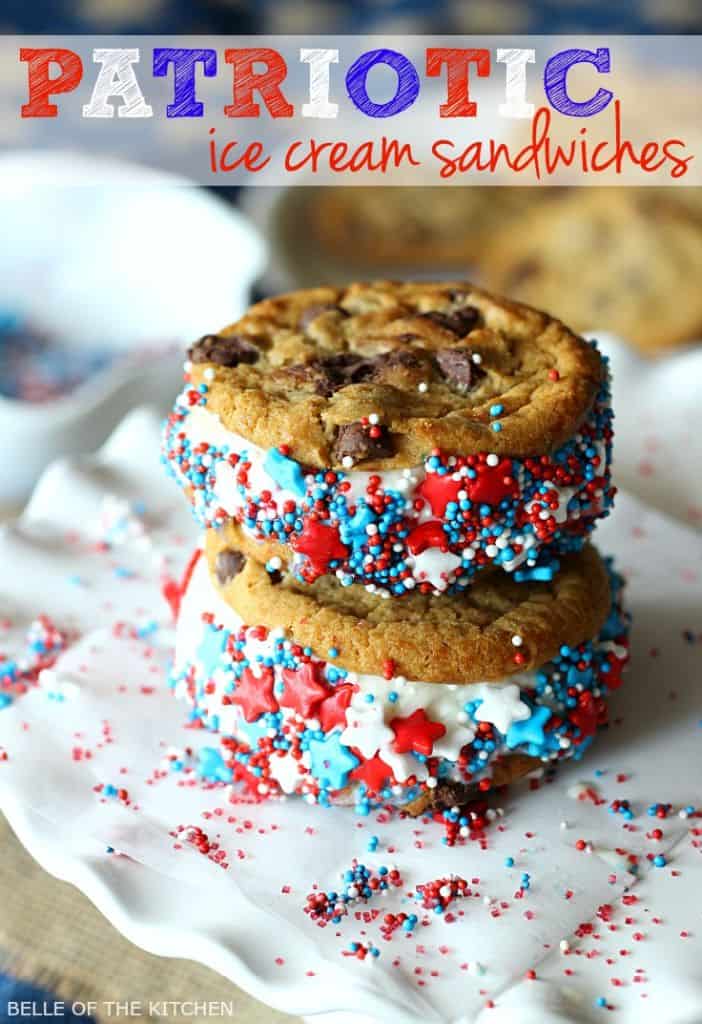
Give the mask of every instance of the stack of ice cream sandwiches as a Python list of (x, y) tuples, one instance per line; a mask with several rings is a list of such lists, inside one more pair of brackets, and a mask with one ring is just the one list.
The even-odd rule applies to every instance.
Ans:
[(547, 315), (486, 293), (467, 283), (380, 283), (301, 290), (256, 304), (237, 324), (199, 340), (188, 353), (186, 384), (165, 427), (163, 459), (190, 502), (204, 535), (182, 583), (172, 684), (194, 721), (217, 735), (201, 754), (200, 773), (257, 799), (296, 793), (317, 804), (352, 803), (364, 814), (377, 804), (401, 807), (412, 813), (464, 806), (478, 794), (566, 757), (580, 758), (608, 717), (608, 697), (620, 684), (627, 657), (628, 619), (621, 602), (621, 579), (588, 541), (598, 520), (610, 513), (614, 496), (610, 475), (613, 430), (607, 364), (596, 348)]

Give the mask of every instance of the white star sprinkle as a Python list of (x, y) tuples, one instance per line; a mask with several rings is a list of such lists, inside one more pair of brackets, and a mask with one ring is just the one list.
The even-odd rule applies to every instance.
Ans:
[(520, 698), (520, 690), (518, 686), (513, 684), (503, 685), (495, 685), (483, 684), (480, 696), (482, 702), (475, 711), (475, 718), (479, 721), (485, 721), (494, 725), (502, 735), (506, 735), (512, 722), (525, 720), (531, 716), (531, 710)]
[(394, 740), (394, 732), (384, 724), (382, 707), (374, 704), (369, 704), (362, 708), (351, 706), (346, 711), (347, 727), (341, 735), (341, 742), (348, 746), (353, 746), (359, 749), (365, 758), (372, 758), (381, 746), (386, 746)]
[(443, 552), (438, 548), (432, 546), (414, 557), (413, 576), (420, 582), (428, 581), (438, 590), (445, 590), (451, 580), (452, 575), (461, 563), (461, 558), (451, 552)]

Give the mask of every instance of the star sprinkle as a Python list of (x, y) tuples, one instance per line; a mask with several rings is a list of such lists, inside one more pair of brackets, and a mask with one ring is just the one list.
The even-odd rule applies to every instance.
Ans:
[(250, 668), (245, 668), (237, 684), (234, 693), (229, 695), (230, 702), (238, 705), (242, 710), (246, 722), (251, 723), (255, 721), (264, 713), (277, 711), (279, 706), (273, 694), (274, 674), (271, 668), (264, 668), (260, 678), (256, 676)]
[(202, 641), (197, 650), (197, 656), (200, 661), (203, 673), (208, 677), (212, 675), (219, 665), (226, 647), (227, 635), (226, 630), (218, 629), (210, 624), (206, 624)]
[(407, 546), (412, 555), (417, 556), (428, 548), (448, 548), (448, 538), (440, 520), (430, 520), (414, 528), (407, 537)]
[(319, 662), (303, 662), (296, 671), (283, 669), (284, 686), (283, 691), (279, 696), (279, 705), (291, 708), (304, 718), (312, 717), (314, 711), (321, 701), (329, 695), (330, 691), (326, 683), (322, 682), (321, 671), (321, 666)]
[(429, 502), (433, 515), (443, 517), (446, 511), (446, 506), (451, 502), (455, 502), (460, 491), (465, 489), (465, 481), (461, 477), (457, 480), (450, 474), (441, 475), (437, 473), (429, 473), (416, 490), (419, 495)]
[(307, 490), (304, 475), (299, 464), (282, 453), (276, 448), (270, 448), (267, 453), (263, 465), (264, 470), (281, 489), (289, 491), (301, 497), (305, 495)]
[(383, 750), (382, 755), (389, 765), (393, 776), (398, 783), (405, 784), (411, 778), (416, 780), (425, 779), (428, 775), (428, 770), (424, 761), (419, 759), (414, 752), (397, 753), (391, 745)]
[(449, 551), (443, 551), (433, 547), (425, 550), (414, 558), (414, 577), (421, 582), (426, 581), (432, 584), (435, 589), (442, 591), (447, 588), (455, 571), (461, 564), (461, 558)]
[(202, 777), (210, 781), (216, 781), (230, 783), (233, 778), (233, 773), (231, 769), (227, 767), (219, 751), (211, 747), (202, 747), (198, 753), (198, 774)]
[(457, 760), (463, 747), (474, 739), (476, 730), (473, 722), (468, 720), (464, 712), (457, 711), (455, 694), (452, 687), (437, 687), (441, 694), (431, 704), (430, 713), (433, 718), (444, 723), (446, 727), (446, 734), (435, 742), (432, 752), (433, 756), (446, 758), (451, 761)]
[(375, 521), (375, 516), (372, 510), (364, 503), (359, 503), (353, 516), (340, 525), (340, 534), (343, 542), (351, 545), (364, 543), (368, 540), (367, 527)]
[(394, 732), (384, 724), (382, 708), (373, 704), (358, 708), (351, 706), (347, 712), (347, 727), (341, 735), (342, 742), (349, 746), (357, 747), (366, 759), (372, 757), (382, 748), (394, 740)]
[(390, 722), (390, 726), (396, 736), (392, 746), (394, 751), (399, 754), (414, 752), (427, 757), (431, 756), (434, 741), (445, 735), (446, 729), (442, 723), (429, 721), (424, 709), (419, 708), (409, 717), (397, 717)]
[(481, 696), (481, 702), (475, 713), (476, 720), (492, 723), (502, 735), (506, 735), (513, 722), (530, 718), (531, 710), (520, 698), (520, 689), (516, 684), (500, 685), (493, 685), (483, 684)]
[(349, 774), (359, 765), (359, 761), (347, 747), (343, 745), (337, 732), (333, 732), (322, 739), (314, 738), (309, 741), (310, 771), (323, 788), (335, 791), (341, 790), (347, 785)]
[(582, 692), (578, 698), (578, 704), (576, 708), (571, 710), (568, 717), (570, 721), (579, 731), (580, 735), (575, 741), (577, 744), (594, 735), (597, 727), (598, 713), (597, 704), (591, 693), (587, 692)]
[(312, 570), (317, 576), (327, 572), (330, 562), (342, 560), (347, 554), (349, 549), (340, 539), (339, 530), (336, 525), (329, 525), (309, 516), (304, 519), (302, 533), (291, 538), (290, 543), (296, 552), (307, 556)]
[(331, 694), (321, 701), (316, 712), (323, 730), (327, 732), (338, 726), (342, 728), (346, 727), (346, 711), (351, 701), (354, 690), (352, 684), (339, 684), (332, 689)]
[(511, 749), (518, 746), (533, 744), (539, 746), (543, 746), (546, 740), (544, 727), (552, 716), (551, 710), (545, 705), (532, 710), (530, 717), (512, 722), (506, 734), (506, 744)]
[(392, 773), (391, 767), (379, 756), (377, 755), (361, 763), (350, 773), (352, 778), (356, 781), (364, 783), (370, 791), (376, 793), (381, 790), (391, 777)]
[(289, 794), (294, 793), (302, 777), (300, 770), (301, 766), (301, 760), (287, 753), (282, 755), (278, 754), (270, 758), (269, 767), (270, 776), (277, 782), (284, 793)]
[(518, 493), (519, 488), (513, 474), (512, 459), (502, 459), (495, 465), (483, 465), (476, 479), (466, 481), (466, 490), (471, 501), (495, 507), (499, 505), (501, 501)]

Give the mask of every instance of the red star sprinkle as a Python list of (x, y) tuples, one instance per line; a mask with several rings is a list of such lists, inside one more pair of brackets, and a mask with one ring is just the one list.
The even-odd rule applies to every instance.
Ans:
[(606, 725), (609, 719), (609, 707), (607, 702), (603, 697), (598, 697), (595, 702), (596, 718), (597, 726), (600, 727)]
[(496, 467), (484, 465), (479, 471), (479, 475), (474, 480), (466, 479), (466, 490), (471, 501), (480, 504), (484, 504), (496, 507), (504, 498), (518, 496), (518, 486), (512, 475), (512, 463), (510, 459), (502, 458)]
[(229, 702), (241, 706), (246, 722), (252, 722), (265, 712), (275, 712), (280, 708), (273, 694), (274, 674), (271, 668), (265, 667), (260, 678), (254, 675), (250, 668), (245, 669), (237, 683), (235, 692), (229, 695)]
[(429, 473), (417, 489), (417, 493), (428, 501), (435, 516), (443, 517), (448, 503), (457, 500), (458, 492), (465, 488), (465, 482), (462, 478), (457, 481), (452, 479), (452, 474), (441, 475), (437, 473)]
[(333, 688), (331, 695), (322, 700), (317, 710), (317, 716), (324, 731), (329, 733), (335, 726), (346, 727), (346, 710), (350, 703), (354, 689), (352, 685), (347, 683), (338, 685)]
[(348, 553), (348, 547), (341, 542), (338, 527), (334, 525), (329, 525), (313, 518), (308, 517), (303, 520), (303, 529), (300, 535), (291, 537), (291, 545), (296, 552), (306, 555), (309, 560), (312, 569), (317, 576), (326, 573), (330, 562), (336, 560), (343, 560)]
[(598, 716), (598, 710), (597, 705), (591, 693), (586, 692), (579, 694), (578, 701), (578, 706), (570, 712), (569, 719), (580, 731), (580, 735), (575, 742), (579, 743), (596, 732)]
[(393, 749), (398, 753), (406, 753), (412, 751), (427, 757), (431, 756), (434, 741), (445, 735), (446, 730), (443, 724), (436, 722), (432, 722), (428, 719), (424, 710), (419, 708), (410, 717), (400, 717), (393, 719), (390, 723), (390, 727), (395, 734)]
[(418, 555), (428, 548), (435, 547), (446, 549), (448, 545), (448, 538), (439, 520), (430, 520), (413, 529), (407, 537), (407, 545), (412, 555)]
[(609, 691), (613, 691), (619, 688), (622, 684), (623, 680), (622, 674), (628, 658), (621, 659), (610, 653), (608, 659), (611, 669), (602, 677)]
[(361, 782), (365, 783), (368, 788), (371, 792), (378, 792), (392, 776), (391, 768), (376, 754), (374, 757), (363, 761), (360, 752), (355, 751), (356, 756), (363, 762), (350, 773), (350, 777)]
[(320, 680), (321, 672), (321, 665), (317, 662), (306, 662), (294, 671), (287, 669), (283, 669), (284, 691), (279, 699), (281, 706), (292, 708), (304, 718), (313, 717), (314, 710), (321, 701), (329, 695), (330, 691), (327, 685)]

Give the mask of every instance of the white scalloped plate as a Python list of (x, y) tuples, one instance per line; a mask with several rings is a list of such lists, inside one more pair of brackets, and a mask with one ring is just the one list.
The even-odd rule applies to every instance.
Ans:
[[(224, 790), (182, 785), (183, 775), (147, 782), (165, 747), (206, 742), (207, 736), (182, 729), (182, 712), (163, 687), (170, 634), (159, 590), (163, 560), (176, 575), (194, 536), (181, 495), (163, 478), (157, 462), (157, 425), (147, 413), (132, 413), (99, 456), (57, 463), (45, 473), (23, 518), (0, 536), (4, 612), (13, 622), (1, 644), (10, 650), (38, 611), (78, 630), (84, 638), (59, 659), (50, 686), (35, 688), (0, 713), (0, 746), (10, 758), (0, 764), (0, 805), (25, 846), (47, 870), (77, 885), (127, 938), (155, 953), (199, 959), (269, 1005), (291, 1013), (414, 1024), (421, 1021), (519, 1024), (601, 1020), (600, 995), (617, 1007), (620, 1022), (702, 1020), (702, 859), (688, 820), (668, 818), (659, 844), (647, 839), (649, 802), (702, 805), (702, 685), (700, 629), (702, 538), (623, 495), (617, 515), (602, 527), (599, 537), (631, 577), (630, 594), (637, 621), (631, 677), (612, 700), (614, 724), (582, 764), (564, 766), (553, 784), (509, 793), (500, 827), (491, 829), (485, 851), (475, 842), (451, 850), (441, 844), (438, 826), (375, 817), (360, 819), (350, 810), (313, 809), (298, 800), (251, 807), (226, 805)], [(407, 884), (377, 902), (378, 921), (348, 918), (338, 927), (317, 928), (301, 911), (314, 882), (328, 888), (355, 855), (372, 865), (395, 862)], [(433, 917), (411, 937), (380, 938), (382, 912), (416, 907), (402, 895), (416, 884), (452, 871), (471, 879), (482, 897), (463, 902), (454, 924)], [(143, 530), (107, 552), (95, 549), (106, 494), (148, 503)], [(189, 849), (177, 850), (168, 830), (179, 824), (198, 824), (219, 838), (231, 866), (227, 872)], [(124, 784), (139, 812), (93, 793), (96, 782)], [(146, 641), (109, 631), (117, 620), (141, 626), (151, 617), (161, 623)], [(361, 962), (343, 955), (350, 941), (369, 938), (381, 951), (380, 959)], [(621, 845), (643, 857), (639, 880), (628, 874), (613, 850)], [(574, 801), (571, 787), (582, 780), (597, 787), (606, 804)], [(632, 826), (606, 807), (614, 798), (628, 798), (637, 815)], [(667, 853), (667, 868), (650, 868), (646, 853)], [(602, 905), (611, 905), (616, 932), (596, 916)], [(526, 898), (514, 899), (523, 871), (532, 877)], [(573, 936), (581, 924), (590, 920), (599, 938)], [(581, 835), (594, 845), (594, 855), (577, 851), (574, 843)], [(371, 833), (382, 839), (377, 855), (366, 852)], [(106, 744), (99, 726), (109, 720), (114, 742)], [(72, 757), (75, 746), (91, 750), (91, 760)], [(567, 958), (558, 951), (563, 938), (575, 949)], [(525, 970), (535, 969), (537, 981), (524, 980)], [(124, 855), (107, 855), (108, 844)], [(47, 699), (59, 689), (64, 700)]]

